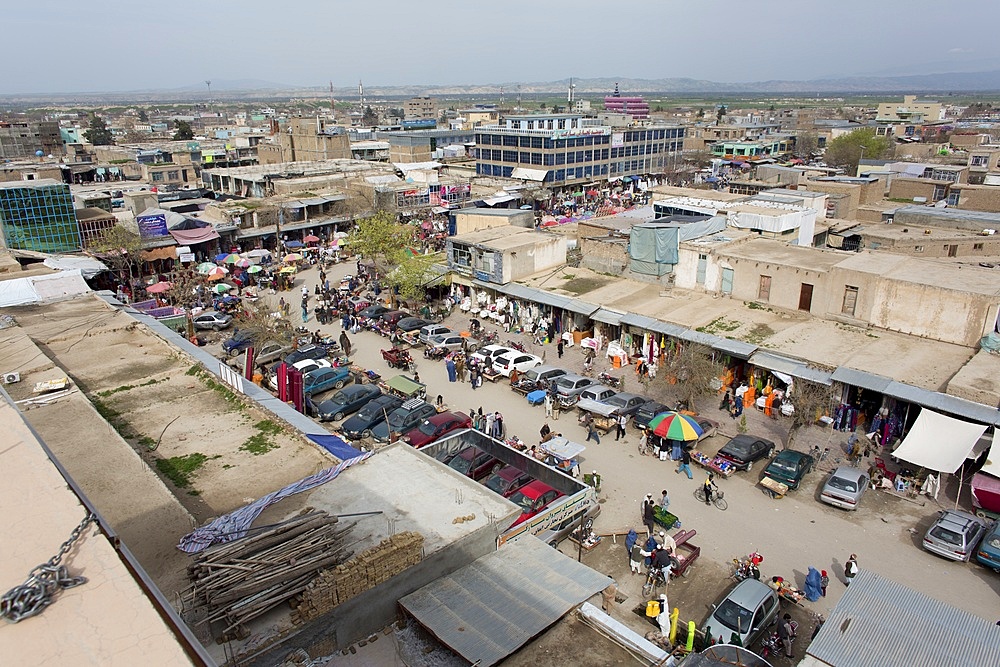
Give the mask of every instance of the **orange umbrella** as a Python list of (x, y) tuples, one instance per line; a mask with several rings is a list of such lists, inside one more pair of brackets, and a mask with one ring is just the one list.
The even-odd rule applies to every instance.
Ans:
[(170, 290), (174, 285), (170, 282), (158, 282), (146, 288), (146, 293), (162, 293)]

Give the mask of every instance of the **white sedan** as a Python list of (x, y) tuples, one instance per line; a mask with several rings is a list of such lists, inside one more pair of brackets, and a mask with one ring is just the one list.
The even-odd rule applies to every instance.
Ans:
[(534, 355), (513, 350), (503, 354), (493, 357), (493, 368), (499, 373), (508, 377), (514, 369), (521, 373), (541, 365), (543, 359)]
[[(326, 359), (304, 359), (294, 363), (291, 366), (302, 373), (303, 375), (319, 368), (332, 368), (332, 363)], [(277, 374), (273, 373), (268, 382), (269, 386), (274, 390), (278, 389), (277, 380)]]
[(475, 353), (470, 355), (470, 358), (475, 360), (480, 363), (488, 366), (492, 365), (493, 360), (497, 357), (512, 351), (511, 348), (500, 345), (488, 345), (478, 349)]

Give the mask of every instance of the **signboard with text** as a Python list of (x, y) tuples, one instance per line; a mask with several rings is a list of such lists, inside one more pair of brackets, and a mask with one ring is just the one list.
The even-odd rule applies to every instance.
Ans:
[(136, 221), (142, 239), (163, 237), (169, 235), (165, 214), (153, 214), (155, 215), (137, 216)]

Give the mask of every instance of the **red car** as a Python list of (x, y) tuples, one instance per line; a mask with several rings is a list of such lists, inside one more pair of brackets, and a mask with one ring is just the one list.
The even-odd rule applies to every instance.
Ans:
[(555, 500), (564, 495), (562, 492), (554, 489), (540, 481), (536, 480), (528, 484), (510, 496), (510, 500), (522, 508), (522, 513), (511, 527), (516, 526), (532, 518), (541, 512)]
[(441, 412), (426, 419), (418, 426), (407, 432), (402, 437), (403, 441), (417, 448), (427, 445), (453, 431), (465, 428), (471, 428), (472, 424), (470, 417), (461, 412)]
[(504, 497), (508, 498), (532, 480), (531, 476), (512, 465), (508, 465), (497, 472), (492, 474), (483, 482), (485, 486)]

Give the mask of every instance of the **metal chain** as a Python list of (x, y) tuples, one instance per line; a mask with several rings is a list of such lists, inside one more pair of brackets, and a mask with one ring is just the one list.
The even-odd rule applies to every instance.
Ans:
[(32, 570), (24, 583), (13, 588), (0, 598), (0, 615), (8, 621), (14, 623), (38, 614), (54, 601), (54, 596), (59, 590), (71, 588), (86, 583), (88, 578), (81, 576), (71, 577), (67, 567), (61, 564), (62, 559), (69, 551), (90, 523), (96, 520), (94, 513), (89, 513), (73, 531), (68, 540), (63, 543), (55, 556)]

